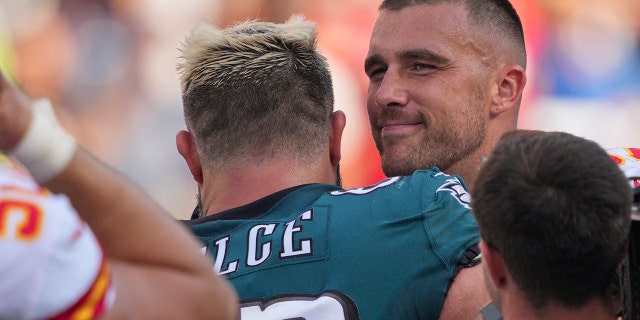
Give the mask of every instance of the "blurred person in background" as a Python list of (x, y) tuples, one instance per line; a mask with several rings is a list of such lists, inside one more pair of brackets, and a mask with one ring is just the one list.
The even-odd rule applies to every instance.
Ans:
[(581, 1), (572, 0), (559, 2), (544, 0), (539, 2), (549, 18), (548, 34), (546, 38), (545, 49), (540, 62), (541, 70), (536, 84), (544, 95), (560, 98), (587, 100), (599, 100), (622, 99), (630, 95), (637, 95), (640, 88), (640, 79), (637, 75), (640, 70), (640, 45), (634, 19), (638, 18), (638, 6), (627, 2), (626, 0), (618, 1), (595, 0), (586, 5)]
[(640, 2), (632, 0), (621, 0), (617, 1), (597, 0), (587, 2), (572, 0), (561, 1), (539, 0), (538, 4), (546, 18), (545, 33), (540, 45), (540, 53), (536, 66), (537, 76), (531, 85), (537, 93), (536, 99), (529, 104), (527, 115), (521, 122), (523, 128), (567, 131), (596, 141), (606, 149), (622, 145), (640, 145), (640, 130), (634, 121), (640, 116), (640, 27)]

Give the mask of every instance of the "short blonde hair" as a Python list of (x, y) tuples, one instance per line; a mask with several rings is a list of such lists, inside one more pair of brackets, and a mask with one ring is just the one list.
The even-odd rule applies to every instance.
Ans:
[(318, 156), (328, 141), (328, 121), (333, 108), (333, 89), (327, 61), (316, 49), (317, 35), (314, 22), (306, 20), (301, 16), (293, 16), (284, 24), (255, 21), (245, 21), (226, 29), (220, 29), (205, 23), (198, 24), (188, 36), (182, 49), (181, 61), (178, 65), (185, 117), (189, 129), (194, 134), (197, 146), (202, 156), (214, 162), (272, 157), (279, 155), (294, 156), (301, 160), (310, 160)]

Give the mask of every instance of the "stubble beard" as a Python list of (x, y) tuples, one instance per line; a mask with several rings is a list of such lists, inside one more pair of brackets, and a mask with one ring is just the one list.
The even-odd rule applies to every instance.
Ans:
[[(451, 123), (441, 128), (432, 128), (428, 126), (424, 137), (413, 146), (408, 145), (403, 152), (388, 152), (391, 148), (385, 148), (385, 142), (378, 136), (376, 140), (376, 145), (381, 155), (383, 173), (389, 177), (394, 176), (404, 176), (412, 174), (415, 170), (428, 169), (434, 167), (451, 174), (456, 174), (456, 172), (447, 172), (453, 165), (466, 158), (481, 146), (486, 136), (487, 122), (482, 112), (474, 109), (471, 117), (466, 117), (459, 123)], [(403, 143), (409, 143), (409, 139), (405, 137), (400, 141), (385, 141), (388, 146)]]

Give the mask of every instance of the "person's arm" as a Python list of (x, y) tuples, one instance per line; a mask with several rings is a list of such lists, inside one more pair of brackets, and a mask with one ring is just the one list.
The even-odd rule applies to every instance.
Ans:
[(475, 266), (461, 269), (455, 278), (447, 294), (439, 318), (441, 320), (478, 319), (480, 310), (492, 300), (486, 288), (482, 267), (482, 263)]
[(45, 184), (50, 190), (68, 195), (74, 207), (90, 226), (101, 244), (113, 272), (116, 291), (116, 298), (113, 308), (106, 318), (111, 319), (131, 318), (136, 319), (233, 319), (237, 308), (233, 291), (223, 279), (215, 274), (212, 264), (198, 250), (198, 244), (182, 225), (178, 224), (161, 208), (146, 195), (118, 174), (100, 163), (82, 148), (78, 148), (69, 165), (62, 173)]
[[(92, 229), (103, 248), (112, 271), (116, 294), (114, 304), (105, 319), (235, 319), (238, 308), (235, 292), (225, 280), (216, 274), (210, 261), (200, 252), (198, 243), (182, 226), (146, 194), (118, 173), (99, 161), (73, 142), (73, 148), (64, 147), (65, 143), (56, 132), (57, 138), (44, 144), (41, 149), (50, 148), (48, 152), (59, 153), (58, 144), (70, 155), (55, 154), (52, 158), (46, 151), (41, 156), (17, 155), (29, 170), (38, 172), (39, 182), (53, 191), (67, 194), (75, 208)], [(32, 127), (37, 111), (31, 109), (30, 99), (2, 78), (0, 82), (0, 149), (12, 151), (18, 146), (23, 146), (24, 138), (40, 128)], [(59, 159), (54, 165), (48, 162), (51, 158)], [(55, 172), (57, 167), (61, 167), (59, 172)]]

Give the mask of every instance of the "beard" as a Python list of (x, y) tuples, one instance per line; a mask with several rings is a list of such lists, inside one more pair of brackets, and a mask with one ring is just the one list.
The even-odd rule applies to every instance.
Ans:
[(336, 179), (335, 184), (338, 186), (342, 187), (342, 180), (340, 168), (340, 164), (338, 162), (338, 165), (336, 167)]
[(195, 219), (200, 218), (206, 216), (206, 212), (203, 211), (202, 204), (201, 193), (200, 186), (198, 186), (197, 190), (196, 199), (197, 203), (196, 206), (193, 211), (191, 217), (191, 219)]
[(457, 115), (458, 121), (442, 121), (436, 124), (425, 117), (422, 121), (425, 127), (422, 133), (414, 136), (395, 137), (388, 139), (383, 139), (378, 131), (374, 138), (376, 145), (381, 156), (383, 172), (388, 176), (410, 175), (416, 170), (436, 167), (444, 172), (460, 161), (466, 158), (481, 146), (486, 137), (487, 129), (487, 121), (482, 110), (475, 109), (467, 111), (466, 116)]

